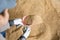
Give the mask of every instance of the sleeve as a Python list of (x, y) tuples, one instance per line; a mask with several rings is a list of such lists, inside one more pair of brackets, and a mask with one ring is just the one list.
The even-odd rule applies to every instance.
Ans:
[(5, 40), (5, 39), (0, 33), (0, 40)]

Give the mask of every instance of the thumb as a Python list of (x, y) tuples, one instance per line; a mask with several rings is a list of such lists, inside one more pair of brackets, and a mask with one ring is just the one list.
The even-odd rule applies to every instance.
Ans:
[(7, 19), (9, 19), (9, 16), (8, 9), (5, 9), (4, 12), (4, 17)]

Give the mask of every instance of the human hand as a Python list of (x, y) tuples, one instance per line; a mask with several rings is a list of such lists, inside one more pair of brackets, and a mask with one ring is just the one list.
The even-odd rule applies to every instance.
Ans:
[(4, 15), (0, 15), (0, 27), (1, 27), (8, 23), (9, 18), (8, 9), (5, 9), (3, 12)]

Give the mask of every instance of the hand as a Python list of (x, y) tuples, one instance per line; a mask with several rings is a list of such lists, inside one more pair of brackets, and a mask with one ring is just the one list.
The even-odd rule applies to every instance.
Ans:
[(1, 27), (8, 23), (9, 18), (8, 9), (5, 9), (3, 13), (4, 13), (4, 15), (0, 15), (0, 27)]

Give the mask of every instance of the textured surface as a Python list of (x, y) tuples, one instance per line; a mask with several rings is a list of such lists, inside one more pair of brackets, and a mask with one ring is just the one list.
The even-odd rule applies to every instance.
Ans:
[[(34, 19), (33, 19), (33, 22), (32, 25), (30, 26), (32, 31), (31, 31), (31, 33), (28, 39), (27, 40), (59, 40), (59, 37), (60, 37), (60, 0), (17, 0), (17, 5), (16, 8), (9, 10), (10, 13), (10, 19), (14, 19), (14, 18), (22, 18), (23, 16), (25, 16), (25, 15), (34, 15)], [(14, 36), (13, 37), (11, 36), (12, 38), (10, 38), (10, 40), (12, 39), (15, 40), (15, 39), (13, 39), (14, 38)], [(13, 35), (12, 33), (11, 35)], [(19, 32), (18, 32), (19, 33)], [(17, 37), (16, 37), (17, 38)], [(9, 38), (8, 39), (9, 39)]]

